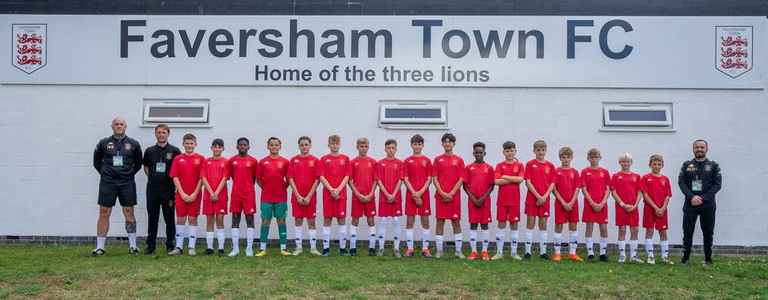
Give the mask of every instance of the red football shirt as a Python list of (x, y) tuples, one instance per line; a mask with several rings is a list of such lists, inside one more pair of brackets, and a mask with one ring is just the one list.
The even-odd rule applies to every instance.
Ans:
[(406, 177), (416, 192), (417, 191), (421, 190), (425, 184), (429, 184), (429, 179), (433, 174), (433, 168), (432, 163), (428, 157), (423, 155), (412, 155), (404, 160), (404, 179)]
[(583, 169), (582, 168), (581, 177), (582, 185), (590, 196), (593, 202), (601, 204), (606, 194), (606, 190), (610, 183), (611, 175), (607, 170), (601, 167), (595, 168), (588, 167)]
[(200, 170), (205, 159), (202, 155), (195, 153), (190, 154), (184, 153), (174, 158), (170, 174), (171, 178), (179, 178), (183, 191), (188, 195), (194, 192), (200, 179)]
[(549, 200), (549, 194), (541, 195), (546, 192), (550, 184), (554, 183), (556, 167), (550, 162), (545, 160), (546, 161), (541, 162), (535, 159), (532, 159), (526, 163), (524, 174), (527, 181), (531, 183), (538, 193), (546, 199)]
[(327, 154), (320, 159), (320, 176), (323, 176), (333, 188), (338, 188), (345, 176), (351, 176), (351, 166), (350, 159), (346, 155), (342, 154), (335, 155)]
[(454, 154), (450, 155), (443, 154), (438, 156), (434, 160), (433, 167), (434, 175), (443, 192), (450, 192), (462, 177), (464, 173), (465, 165), (463, 159), (457, 155)]
[(262, 190), (260, 198), (262, 202), (272, 203), (287, 202), (287, 172), (289, 163), (288, 160), (281, 156), (274, 158), (267, 156), (260, 160), (257, 175), (258, 180), (261, 184)]
[(579, 188), (581, 183), (580, 175), (577, 169), (571, 167), (567, 168), (557, 167), (555, 174), (555, 187), (565, 202), (568, 203), (572, 200), (577, 188)]
[(663, 205), (666, 198), (667, 197), (672, 195), (670, 182), (668, 178), (663, 175), (659, 176), (655, 176), (650, 173), (642, 176), (642, 190), (650, 196), (652, 201), (659, 207)]
[(463, 176), (464, 181), (469, 187), (469, 191), (474, 197), (482, 197), (494, 183), (494, 170), (492, 166), (484, 162), (480, 163), (473, 162), (465, 168), (464, 177)]
[(249, 155), (243, 156), (235, 155), (229, 159), (229, 168), (230, 176), (232, 179), (232, 187), (231, 198), (246, 199), (255, 198), (255, 189), (254, 185), (257, 177), (258, 167), (258, 160)]
[(350, 180), (353, 180), (355, 188), (358, 192), (364, 195), (368, 195), (372, 190), (375, 182), (376, 160), (368, 156), (364, 157), (358, 156), (351, 161), (352, 168)]
[[(319, 178), (319, 160), (314, 156), (310, 154), (305, 156), (297, 155), (292, 158), (289, 163), (287, 173), (288, 178), (293, 179), (298, 193), (304, 197), (306, 197), (315, 181)], [(296, 196), (292, 195), (292, 200)]]
[[(497, 205), (506, 206), (520, 206), (520, 183), (509, 183), (511, 184), (500, 185), (497, 198)], [(503, 176), (515, 176), (524, 177), (525, 168), (523, 164), (516, 159), (512, 162), (502, 161), (496, 165), (495, 172), (495, 178), (500, 178)]]
[(201, 178), (205, 178), (211, 187), (214, 192), (218, 187), (222, 179), (226, 179), (229, 175), (229, 163), (227, 158), (221, 157), (218, 160), (211, 157), (206, 159), (203, 167), (201, 167), (200, 176)]
[(612, 177), (610, 185), (612, 190), (614, 190), (621, 200), (623, 202), (626, 204), (632, 205), (636, 202), (638, 193), (641, 189), (642, 185), (641, 177), (639, 174), (632, 172), (627, 173), (621, 172), (616, 172)]
[(394, 191), (398, 180), (402, 180), (404, 175), (404, 165), (402, 161), (395, 158), (391, 159), (385, 158), (380, 160), (379, 160), (376, 166), (376, 179), (382, 182), (383, 185), (387, 192), (391, 194), (393, 193), (397, 196), (402, 194), (398, 191)]

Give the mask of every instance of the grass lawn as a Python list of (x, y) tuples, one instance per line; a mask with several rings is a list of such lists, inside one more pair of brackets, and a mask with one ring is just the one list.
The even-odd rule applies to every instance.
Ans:
[(126, 246), (112, 244), (106, 257), (89, 258), (90, 246), (52, 246), (8, 245), (0, 246), (0, 298), (225, 298), (506, 298), (593, 298), (604, 299), (627, 298), (642, 299), (673, 298), (677, 299), (704, 298), (768, 299), (768, 257), (715, 257), (716, 266), (708, 268), (702, 267), (698, 256), (690, 267), (678, 265), (621, 265), (617, 263), (574, 263), (567, 261), (556, 263), (537, 260), (519, 262), (509, 259), (489, 262), (460, 260), (452, 258), (426, 260), (419, 257), (398, 259), (391, 257), (340, 257), (333, 251), (331, 257), (313, 257), (308, 254), (298, 257), (280, 257), (273, 248), (266, 258), (189, 257), (145, 256), (128, 256)]

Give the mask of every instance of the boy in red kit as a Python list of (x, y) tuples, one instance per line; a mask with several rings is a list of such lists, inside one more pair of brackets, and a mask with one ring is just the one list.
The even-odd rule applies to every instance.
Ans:
[(669, 247), (667, 238), (668, 220), (667, 210), (669, 201), (671, 197), (671, 187), (669, 179), (660, 173), (664, 163), (662, 155), (654, 154), (649, 158), (649, 165), (652, 171), (642, 177), (642, 190), (644, 199), (643, 226), (645, 229), (645, 247), (647, 254), (647, 263), (654, 264), (653, 245), (652, 239), (655, 228), (659, 233), (661, 244), (661, 254), (663, 263), (668, 264), (673, 264), (668, 255)]
[(287, 173), (288, 181), (292, 191), (291, 203), (292, 209), (292, 214), (295, 219), (295, 228), (294, 232), (295, 238), (296, 248), (292, 255), (297, 256), (303, 252), (302, 247), (303, 225), (306, 219), (310, 241), (310, 253), (314, 255), (321, 255), (316, 248), (316, 225), (315, 221), (316, 215), (316, 190), (319, 183), (320, 162), (316, 157), (310, 154), (312, 144), (311, 139), (307, 136), (303, 136), (298, 139), (299, 154), (291, 158), (288, 167)]
[(599, 224), (600, 234), (600, 261), (607, 262), (608, 258), (606, 253), (608, 232), (607, 226), (608, 218), (607, 199), (610, 194), (610, 173), (605, 169), (599, 166), (601, 155), (598, 149), (593, 148), (588, 151), (587, 156), (590, 166), (586, 168), (582, 169), (581, 176), (584, 200), (584, 209), (582, 218), (586, 226), (585, 234), (586, 238), (586, 245), (588, 252), (588, 261), (594, 260), (594, 254), (592, 234), (595, 223)]
[(267, 147), (270, 154), (260, 160), (257, 176), (257, 182), (262, 189), (261, 198), (261, 206), (260, 251), (255, 255), (259, 257), (266, 256), (266, 251), (271, 220), (275, 218), (278, 228), (278, 235), (281, 255), (286, 256), (293, 255), (286, 250), (287, 236), (287, 230), (285, 222), (287, 210), (287, 188), (288, 184), (287, 180), (288, 160), (278, 154), (281, 148), (281, 140), (275, 137), (270, 137), (267, 141)]
[(506, 223), (510, 223), (511, 241), (510, 254), (512, 258), (519, 260), (523, 259), (517, 254), (517, 247), (519, 238), (518, 231), (518, 225), (520, 218), (520, 185), (524, 180), (524, 172), (525, 168), (523, 164), (515, 158), (517, 152), (515, 143), (508, 141), (502, 145), (505, 160), (497, 164), (495, 170), (495, 184), (499, 186), (496, 207), (497, 205), (497, 213), (498, 229), (496, 235), (496, 253), (492, 259), (495, 260), (502, 259), (505, 240)]
[(539, 244), (540, 258), (548, 261), (549, 257), (546, 251), (547, 233), (547, 221), (550, 214), (550, 200), (549, 196), (554, 189), (555, 167), (552, 163), (546, 160), (546, 154), (547, 146), (545, 141), (541, 140), (537, 140), (533, 145), (533, 150), (536, 158), (528, 161), (525, 167), (525, 175), (527, 191), (525, 204), (526, 222), (527, 231), (526, 231), (525, 258), (530, 260), (533, 237), (533, 227), (538, 223), (540, 238)]
[(347, 196), (347, 184), (351, 171), (351, 165), (350, 160), (346, 155), (339, 153), (341, 140), (338, 135), (331, 135), (328, 139), (328, 145), (330, 153), (324, 156), (320, 160), (320, 180), (323, 184), (323, 216), (324, 220), (323, 227), (323, 245), (322, 256), (328, 256), (329, 252), (332, 220), (335, 218), (340, 228), (339, 232), (340, 256), (346, 256), (348, 253), (346, 248), (347, 236), (347, 229), (345, 225)]
[(463, 260), (464, 256), (461, 251), (463, 239), (461, 232), (460, 222), (461, 214), (461, 199), (459, 191), (462, 184), (462, 178), (465, 166), (462, 158), (453, 153), (456, 140), (455, 136), (451, 133), (447, 133), (442, 136), (441, 140), (444, 150), (444, 154), (438, 156), (434, 159), (433, 168), (434, 173), (433, 182), (436, 189), (435, 198), (436, 223), (435, 240), (437, 249), (436, 258), (441, 258), (443, 254), (443, 234), (445, 221), (450, 220), (454, 232), (455, 246), (455, 256)]
[(369, 233), (368, 237), (369, 247), (368, 256), (376, 256), (376, 229), (374, 219), (376, 214), (375, 193), (376, 182), (375, 179), (376, 160), (367, 155), (369, 148), (369, 142), (367, 138), (359, 138), (356, 142), (356, 147), (358, 151), (358, 156), (351, 161), (352, 169), (349, 185), (353, 195), (352, 208), (352, 216), (350, 232), (350, 256), (356, 256), (357, 252), (356, 247), (359, 219), (365, 216), (368, 226)]
[(555, 240), (553, 261), (559, 262), (561, 259), (561, 251), (563, 224), (568, 223), (570, 233), (569, 246), (569, 259), (576, 262), (583, 261), (576, 253), (578, 242), (578, 235), (577, 228), (579, 219), (578, 200), (578, 195), (581, 181), (579, 173), (576, 169), (571, 167), (573, 152), (570, 147), (562, 147), (559, 151), (558, 155), (561, 161), (561, 167), (556, 169), (555, 185), (554, 194), (556, 199), (555, 212)]
[(395, 157), (397, 149), (397, 142), (393, 139), (388, 139), (385, 143), (385, 147), (386, 157), (378, 161), (376, 167), (376, 178), (379, 191), (378, 213), (380, 220), (379, 232), (378, 236), (379, 240), (379, 246), (378, 255), (383, 257), (384, 249), (384, 238), (386, 233), (387, 225), (392, 223), (393, 229), (393, 253), (395, 257), (401, 258), (400, 245), (400, 217), (402, 214), (402, 193), (401, 188), (404, 171), (404, 163)]
[(171, 255), (181, 255), (183, 252), (183, 245), (185, 236), (184, 232), (186, 223), (186, 236), (189, 240), (188, 249), (188, 254), (192, 256), (196, 255), (195, 249), (197, 226), (197, 218), (200, 212), (201, 198), (200, 192), (201, 188), (200, 173), (201, 168), (205, 159), (203, 156), (194, 152), (196, 145), (196, 137), (192, 134), (188, 133), (183, 136), (183, 145), (185, 152), (174, 159), (171, 170), (170, 175), (173, 179), (176, 190), (176, 196), (175, 201), (177, 221), (176, 224), (176, 248), (168, 254)]
[(253, 248), (253, 242), (255, 237), (254, 216), (256, 209), (255, 196), (255, 183), (258, 171), (258, 160), (248, 154), (249, 147), (249, 139), (242, 137), (237, 140), (237, 146), (238, 154), (229, 159), (229, 173), (232, 180), (232, 188), (230, 206), (230, 210), (232, 214), (232, 220), (231, 237), (233, 246), (229, 256), (234, 257), (239, 256), (239, 245), (241, 213), (245, 215), (247, 228), (246, 233), (246, 256), (250, 257), (254, 255)]
[(615, 201), (616, 221), (616, 225), (619, 230), (618, 237), (619, 257), (618, 262), (623, 263), (626, 261), (626, 228), (629, 227), (631, 233), (630, 242), (630, 258), (632, 262), (639, 263), (644, 262), (637, 257), (639, 214), (638, 206), (642, 195), (641, 187), (642, 183), (640, 175), (631, 171), (632, 157), (630, 153), (624, 153), (619, 156), (619, 163), (621, 167), (621, 171), (614, 174), (611, 180), (611, 193)]
[(491, 221), (490, 195), (493, 190), (494, 184), (494, 171), (492, 166), (484, 162), (485, 150), (485, 144), (481, 142), (476, 142), (473, 146), (473, 154), (475, 161), (466, 167), (463, 182), (463, 186), (468, 198), (468, 211), (470, 226), (470, 240), (471, 252), (467, 259), (474, 260), (478, 258), (477, 247), (477, 228), (479, 223), (481, 228), (482, 250), (480, 255), (483, 261), (489, 261), (490, 257), (487, 250), (489, 241), (488, 225)]
[(409, 257), (413, 256), (414, 250), (414, 233), (413, 229), (416, 217), (419, 216), (422, 229), (422, 233), (421, 237), (422, 241), (421, 255), (425, 258), (432, 258), (429, 248), (430, 227), (429, 218), (431, 214), (431, 208), (429, 186), (432, 178), (433, 168), (431, 160), (426, 156), (421, 153), (424, 146), (424, 138), (418, 134), (412, 136), (410, 141), (413, 154), (404, 161), (405, 166), (404, 181), (406, 188), (405, 212), (406, 216), (406, 233), (407, 247), (406, 256)]
[(215, 234), (218, 240), (218, 251), (219, 255), (224, 255), (225, 234), (224, 217), (227, 213), (227, 181), (229, 176), (228, 171), (228, 160), (221, 155), (224, 148), (224, 141), (218, 138), (213, 140), (211, 148), (213, 156), (205, 160), (204, 164), (201, 168), (200, 176), (202, 180), (203, 190), (203, 214), (207, 216), (206, 229), (206, 255), (212, 255), (214, 252), (213, 248), (214, 232), (214, 222), (216, 229)]

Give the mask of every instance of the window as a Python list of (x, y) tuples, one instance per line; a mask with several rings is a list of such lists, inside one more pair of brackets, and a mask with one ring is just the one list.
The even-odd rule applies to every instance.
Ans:
[(379, 121), (380, 127), (393, 128), (430, 128), (441, 129), (446, 128), (447, 122), (447, 101), (380, 101)]
[(143, 119), (144, 125), (151, 126), (160, 123), (166, 123), (172, 126), (174, 125), (207, 126), (209, 123), (209, 99), (144, 99), (143, 106)]
[(672, 103), (603, 103), (603, 130), (640, 131), (673, 131)]

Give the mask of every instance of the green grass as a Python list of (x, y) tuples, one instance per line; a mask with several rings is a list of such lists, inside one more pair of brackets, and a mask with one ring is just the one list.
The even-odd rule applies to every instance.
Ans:
[(617, 263), (556, 263), (537, 260), (518, 262), (510, 259), (488, 262), (453, 259), (425, 260), (419, 257), (398, 259), (391, 257), (337, 257), (313, 257), (308, 254), (300, 257), (280, 257), (273, 248), (267, 258), (188, 257), (144, 256), (129, 256), (124, 245), (112, 245), (106, 257), (90, 258), (88, 246), (0, 246), (0, 298), (198, 298), (506, 298), (564, 298), (703, 299), (707, 298), (768, 299), (768, 257), (716, 257), (716, 266), (705, 269), (697, 259), (690, 267), (659, 265), (621, 265)]

